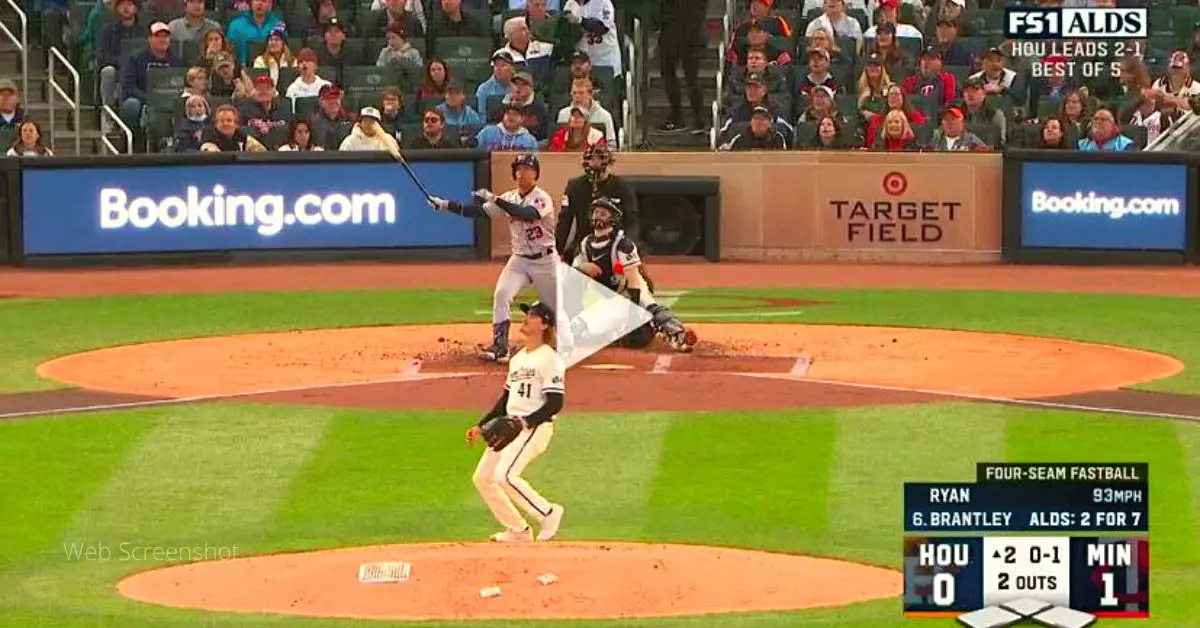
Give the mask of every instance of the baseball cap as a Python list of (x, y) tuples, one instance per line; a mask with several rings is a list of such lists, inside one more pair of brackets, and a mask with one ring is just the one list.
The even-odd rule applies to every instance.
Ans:
[(816, 56), (820, 56), (829, 61), (831, 57), (829, 51), (823, 48), (814, 48), (809, 50), (807, 54), (810, 58), (815, 55)]
[(542, 320), (547, 326), (554, 327), (556, 321), (554, 312), (549, 306), (544, 303), (538, 301), (531, 304), (523, 303), (519, 305), (520, 310), (525, 314), (532, 314)]
[(832, 89), (825, 85), (815, 85), (812, 90), (813, 93), (819, 92), (823, 92), (831, 98), (835, 97)]
[(983, 78), (978, 76), (970, 77), (965, 81), (964, 85), (964, 89), (969, 88), (982, 88), (985, 86), (985, 82)]
[(212, 63), (213, 67), (230, 64), (234, 64), (234, 58), (229, 52), (220, 52), (213, 56), (213, 60)]
[(1171, 68), (1184, 68), (1189, 67), (1190, 61), (1187, 52), (1181, 50), (1177, 50), (1171, 54), (1169, 64)]
[(406, 30), (404, 24), (398, 21), (393, 23), (388, 27), (387, 32), (389, 34), (394, 34), (399, 36), (403, 38), (407, 38)]
[(153, 35), (163, 32), (170, 33), (170, 27), (166, 23), (162, 22), (155, 22), (150, 25), (149, 30), (150, 34)]
[(491, 59), (493, 62), (499, 60), (505, 61), (511, 64), (515, 62), (513, 56), (507, 51), (502, 49), (498, 50), (491, 55)]
[(361, 118), (372, 118), (377, 121), (381, 121), (382, 117), (378, 109), (377, 108), (368, 106), (361, 109), (359, 114)]
[(582, 105), (572, 105), (570, 111), (571, 114), (577, 114), (586, 119), (590, 118), (591, 113), (590, 108)]
[(755, 0), (764, 4), (769, 8), (773, 7), (774, 1), (775, 0)]
[(336, 28), (345, 32), (344, 26), (340, 20), (336, 17), (332, 17), (324, 26), (324, 31), (328, 32), (333, 29)]
[(531, 86), (534, 85), (534, 80), (531, 74), (524, 71), (519, 72), (515, 73), (511, 80), (514, 82), (523, 82), (526, 84)]
[(587, 52), (579, 51), (575, 51), (569, 58), (569, 62), (573, 63), (577, 61), (585, 61), (590, 62), (590, 57)]
[(871, 52), (867, 59), (867, 65), (883, 65), (883, 58), (881, 54), (877, 52)]
[(889, 8), (898, 8), (900, 4), (900, 0), (882, 0), (878, 3), (880, 7)]
[(950, 2), (960, 7), (966, 7), (966, 0), (950, 0)]
[(17, 88), (15, 82), (11, 80), (7, 79), (0, 79), (0, 92), (5, 91), (9, 91), (16, 92)]
[(445, 91), (457, 91), (461, 92), (465, 90), (463, 83), (457, 79), (451, 79), (447, 81)]
[(524, 114), (524, 106), (518, 103), (510, 101), (502, 102), (501, 109), (501, 113), (507, 113), (509, 110)]
[(255, 77), (254, 76), (253, 83), (255, 86), (262, 85), (270, 86), (274, 87), (274, 83), (270, 75), (266, 74), (262, 74)]
[(756, 30), (765, 30), (764, 26), (760, 20), (755, 19), (750, 21), (747, 27), (747, 31)]
[(944, 119), (948, 117), (952, 117), (961, 120), (965, 118), (964, 114), (960, 108), (951, 106), (944, 110), (941, 115), (941, 118)]
[(751, 116), (763, 116), (768, 118), (772, 118), (770, 111), (766, 107), (762, 106), (755, 106), (751, 111)]
[(1002, 57), (1006, 57), (1007, 56), (1001, 47), (997, 46), (992, 46), (987, 50), (986, 55), (994, 55), (992, 54), (998, 55)]
[(765, 84), (763, 77), (760, 73), (755, 72), (753, 73), (749, 73), (746, 77), (745, 82), (747, 85), (754, 84), (764, 86)]
[(326, 99), (334, 99), (340, 97), (342, 94), (340, 88), (332, 84), (322, 86), (319, 91), (318, 97), (323, 100)]

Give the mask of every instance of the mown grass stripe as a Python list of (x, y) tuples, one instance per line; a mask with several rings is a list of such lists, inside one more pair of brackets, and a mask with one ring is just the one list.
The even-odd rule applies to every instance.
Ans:
[[(1175, 423), (1175, 430), (1181, 449), (1187, 477), (1190, 481), (1191, 507), (1193, 522), (1200, 524), (1200, 426), (1181, 423)], [(1200, 525), (1193, 525), (1191, 532), (1191, 545), (1195, 548), (1200, 548)], [(1156, 480), (1156, 476), (1152, 481)]]
[(971, 481), (974, 477), (976, 461), (1000, 459), (1004, 451), (1003, 418), (1008, 409), (1001, 406), (981, 404), (927, 404), (921, 405), (842, 409), (837, 411), (837, 431), (834, 474), (831, 492), (831, 521), (835, 522), (838, 537), (832, 541), (854, 552), (864, 552), (872, 562), (897, 563), (903, 534), (903, 483), (923, 481)]

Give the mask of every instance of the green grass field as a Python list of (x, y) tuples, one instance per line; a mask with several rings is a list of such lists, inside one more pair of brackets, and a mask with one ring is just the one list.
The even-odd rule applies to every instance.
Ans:
[[(114, 584), (129, 572), (157, 566), (154, 562), (120, 560), (120, 545), (235, 547), (239, 554), (407, 541), (482, 540), (496, 528), (468, 478), (479, 452), (462, 445), (462, 430), (478, 413), (381, 412), (229, 403), (0, 421), (0, 627), (59, 626), (349, 626), (352, 622), (182, 611), (132, 602), (114, 593)], [(907, 480), (970, 480), (977, 461), (1147, 461), (1152, 468), (1153, 619), (1138, 625), (1178, 628), (1200, 625), (1195, 609), (1200, 595), (1200, 424), (976, 404), (947, 404), (740, 414), (582, 415), (570, 412), (570, 402), (552, 447), (526, 475), (549, 496), (565, 496), (571, 512), (559, 538), (690, 542), (822, 555), (900, 567), (901, 483)], [(322, 327), (485, 320), (471, 313), (489, 301), (485, 291), (240, 294), (0, 301), (0, 323), (8, 332), (0, 350), (0, 392), (32, 391), (57, 387), (36, 377), (33, 367), (48, 358), (97, 347), (167, 338)], [(773, 317), (762, 322), (886, 324), (1016, 332), (1138, 347), (1174, 355), (1189, 366), (1176, 378), (1144, 385), (1147, 389), (1200, 394), (1200, 343), (1194, 339), (1200, 301), (1186, 299), (1097, 295), (890, 291), (769, 291), (742, 292), (828, 300), (794, 317)], [(838, 626), (869, 628), (954, 625), (950, 620), (905, 620), (898, 599), (826, 610), (580, 624), (611, 626)], [(113, 550), (109, 561), (72, 558), (69, 548), (105, 545)], [(675, 309), (721, 304), (721, 295), (701, 292), (686, 295)], [(474, 622), (473, 626), (528, 625)]]

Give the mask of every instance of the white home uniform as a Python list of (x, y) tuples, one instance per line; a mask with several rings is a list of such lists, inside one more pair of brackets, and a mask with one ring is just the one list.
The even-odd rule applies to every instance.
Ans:
[(622, 72), (621, 52), (615, 19), (615, 10), (612, 0), (568, 0), (564, 7), (564, 12), (570, 12), (582, 19), (597, 19), (609, 29), (603, 36), (594, 36), (585, 31), (577, 46), (577, 50), (587, 53), (592, 66), (612, 67), (616, 76), (620, 76)]
[(557, 311), (557, 292), (556, 273), (559, 257), (555, 250), (555, 231), (557, 218), (552, 198), (545, 190), (535, 185), (527, 194), (523, 195), (516, 188), (497, 197), (515, 204), (533, 206), (540, 216), (536, 221), (522, 221), (510, 216), (493, 203), (484, 203), (484, 210), (494, 219), (504, 219), (509, 221), (512, 252), (495, 285), (493, 304), (493, 325), (508, 323), (513, 300), (526, 286), (533, 284), (537, 291), (539, 300)]
[[(519, 508), (543, 523), (555, 506), (534, 489), (520, 476), (524, 469), (545, 451), (554, 433), (554, 417), (547, 421), (526, 429), (499, 452), (487, 447), (474, 472), (473, 481), (482, 497), (494, 516), (508, 531), (518, 532), (529, 528)], [(531, 351), (523, 349), (514, 355), (509, 363), (505, 389), (508, 393), (506, 412), (509, 416), (526, 417), (546, 404), (546, 394), (550, 392), (565, 394), (565, 364), (551, 345), (544, 344)]]

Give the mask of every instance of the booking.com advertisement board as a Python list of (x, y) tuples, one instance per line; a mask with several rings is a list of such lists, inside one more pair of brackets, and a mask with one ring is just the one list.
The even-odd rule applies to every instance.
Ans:
[(1153, 164), (1025, 161), (1021, 163), (1020, 240), (1021, 247), (1109, 250), (1184, 251), (1187, 245), (1188, 166), (1180, 164)]
[[(469, 247), (475, 244), (473, 220), (433, 211), (409, 176), (395, 162), (302, 162), (204, 164), (118, 167), (24, 168), (22, 174), (22, 206), (24, 254), (29, 256), (255, 250), (407, 248), (416, 247)], [(433, 194), (465, 200), (476, 186), (474, 161), (412, 162), (418, 177)]]

